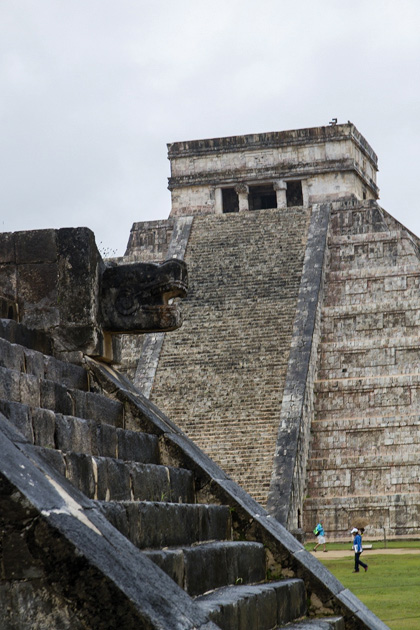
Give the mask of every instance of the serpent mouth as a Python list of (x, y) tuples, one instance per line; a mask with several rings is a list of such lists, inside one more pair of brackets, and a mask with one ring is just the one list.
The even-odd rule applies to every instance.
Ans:
[(179, 301), (187, 295), (187, 282), (180, 280), (173, 280), (170, 284), (168, 283), (160, 286), (153, 290), (151, 295), (153, 302), (155, 299), (156, 304), (167, 305), (171, 305), (177, 300)]
[(147, 263), (140, 263), (110, 267), (106, 268), (102, 277), (102, 308), (104, 323), (104, 329), (113, 332), (146, 332), (172, 330), (179, 327), (182, 323), (182, 318), (179, 301), (187, 295), (188, 280), (185, 262), (175, 259), (171, 259), (161, 264)]

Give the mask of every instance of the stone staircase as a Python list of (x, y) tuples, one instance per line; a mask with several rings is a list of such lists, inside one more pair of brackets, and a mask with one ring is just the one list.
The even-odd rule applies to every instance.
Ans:
[(308, 498), (305, 503), (305, 518), (308, 531), (313, 522), (322, 521), (326, 530), (347, 538), (349, 529), (358, 517), (369, 522), (368, 536), (382, 538), (384, 528), (390, 536), (407, 536), (417, 534), (419, 526), (420, 486), (419, 482), (420, 358), (419, 324), (420, 320), (420, 265), (417, 239), (372, 203), (363, 207), (337, 211), (332, 216), (329, 243), (329, 265), (325, 283), (325, 294), (322, 311), (318, 379), (316, 386), (316, 418), (312, 426), (312, 444), (308, 469)]
[(13, 342), (17, 327), (1, 327), (6, 338), (0, 338), (0, 437), (1, 565), (0, 602), (3, 630), (108, 628), (264, 630), (284, 627), (315, 630), (368, 628), (383, 629), (387, 627), (345, 589), (293, 537), (217, 467), (168, 418), (134, 389), (130, 382), (108, 366), (87, 358), (85, 366), (72, 365)]
[(280, 411), (304, 256), (310, 213), (308, 208), (297, 207), (278, 210), (195, 216), (185, 255), (189, 276), (189, 294), (183, 302), (184, 322), (182, 328), (165, 335), (150, 399), (167, 413), (199, 446), (260, 503), (265, 505), (270, 484)]

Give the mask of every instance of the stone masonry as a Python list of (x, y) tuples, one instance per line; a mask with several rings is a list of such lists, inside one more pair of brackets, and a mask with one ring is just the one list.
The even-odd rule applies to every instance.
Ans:
[(333, 210), (329, 243), (329, 262), (326, 277), (321, 329), (322, 341), (319, 350), (319, 367), (315, 401), (316, 414), (312, 426), (313, 438), (308, 469), (308, 497), (305, 503), (306, 528), (310, 531), (312, 522), (322, 519), (326, 529), (344, 537), (355, 518), (364, 518), (369, 522), (369, 535), (383, 536), (383, 529), (392, 536), (418, 536), (420, 497), (418, 454), (419, 450), (420, 320), (420, 275), (419, 242), (417, 238), (376, 205), (364, 204), (347, 210), (339, 207)]
[[(352, 124), (329, 127), (170, 144), (172, 211), (168, 221), (134, 225), (127, 250), (128, 260), (165, 260), (177, 221), (189, 218), (193, 223), (184, 254), (189, 270), (191, 290), (184, 306), (185, 326), (162, 341), (159, 351), (150, 353), (146, 345), (139, 361), (139, 350), (126, 341), (122, 345), (122, 366), (152, 400), (167, 409), (189, 435), (260, 502), (291, 530), (301, 527), (311, 533), (314, 521), (323, 520), (330, 537), (345, 537), (357, 517), (368, 519), (370, 536), (417, 536), (420, 528), (416, 456), (418, 440), (417, 422), (419, 346), (417, 342), (419, 266), (417, 239), (376, 204), (376, 154)], [(307, 237), (317, 204), (324, 204), (329, 246)], [(317, 290), (307, 275), (313, 264), (321, 271)], [(305, 272), (304, 260), (311, 261)]]
[(282, 208), (297, 205), (309, 205), (354, 196), (359, 199), (375, 199), (379, 196), (376, 184), (377, 155), (351, 122), (346, 124), (323, 127), (172, 143), (168, 147), (168, 154), (171, 164), (171, 175), (169, 182), (172, 198), (171, 216), (178, 216), (230, 212), (278, 207)]

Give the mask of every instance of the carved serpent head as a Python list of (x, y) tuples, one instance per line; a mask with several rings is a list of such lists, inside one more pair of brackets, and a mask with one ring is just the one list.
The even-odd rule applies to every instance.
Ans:
[(182, 322), (181, 312), (177, 298), (186, 297), (188, 284), (187, 270), (184, 262), (177, 259), (171, 259), (161, 264), (147, 263), (139, 263), (111, 266), (106, 267), (101, 278), (101, 306), (104, 330), (111, 332), (138, 332), (167, 331), (175, 329), (181, 326)]

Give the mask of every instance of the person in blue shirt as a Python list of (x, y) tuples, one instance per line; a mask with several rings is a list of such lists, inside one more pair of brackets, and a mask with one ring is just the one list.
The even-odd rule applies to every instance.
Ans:
[(366, 572), (369, 566), (360, 560), (360, 556), (363, 550), (362, 545), (362, 539), (359, 530), (355, 528), (351, 529), (351, 534), (354, 534), (353, 545), (354, 550), (355, 554), (355, 564), (354, 573), (359, 572), (359, 566), (362, 566)]
[(319, 532), (315, 535), (317, 535), (317, 543), (313, 549), (314, 553), (315, 551), (316, 553), (318, 546), (323, 545), (324, 547), (324, 552), (326, 552), (326, 543), (325, 532), (323, 528), (321, 521), (320, 523), (318, 523), (314, 531)]

